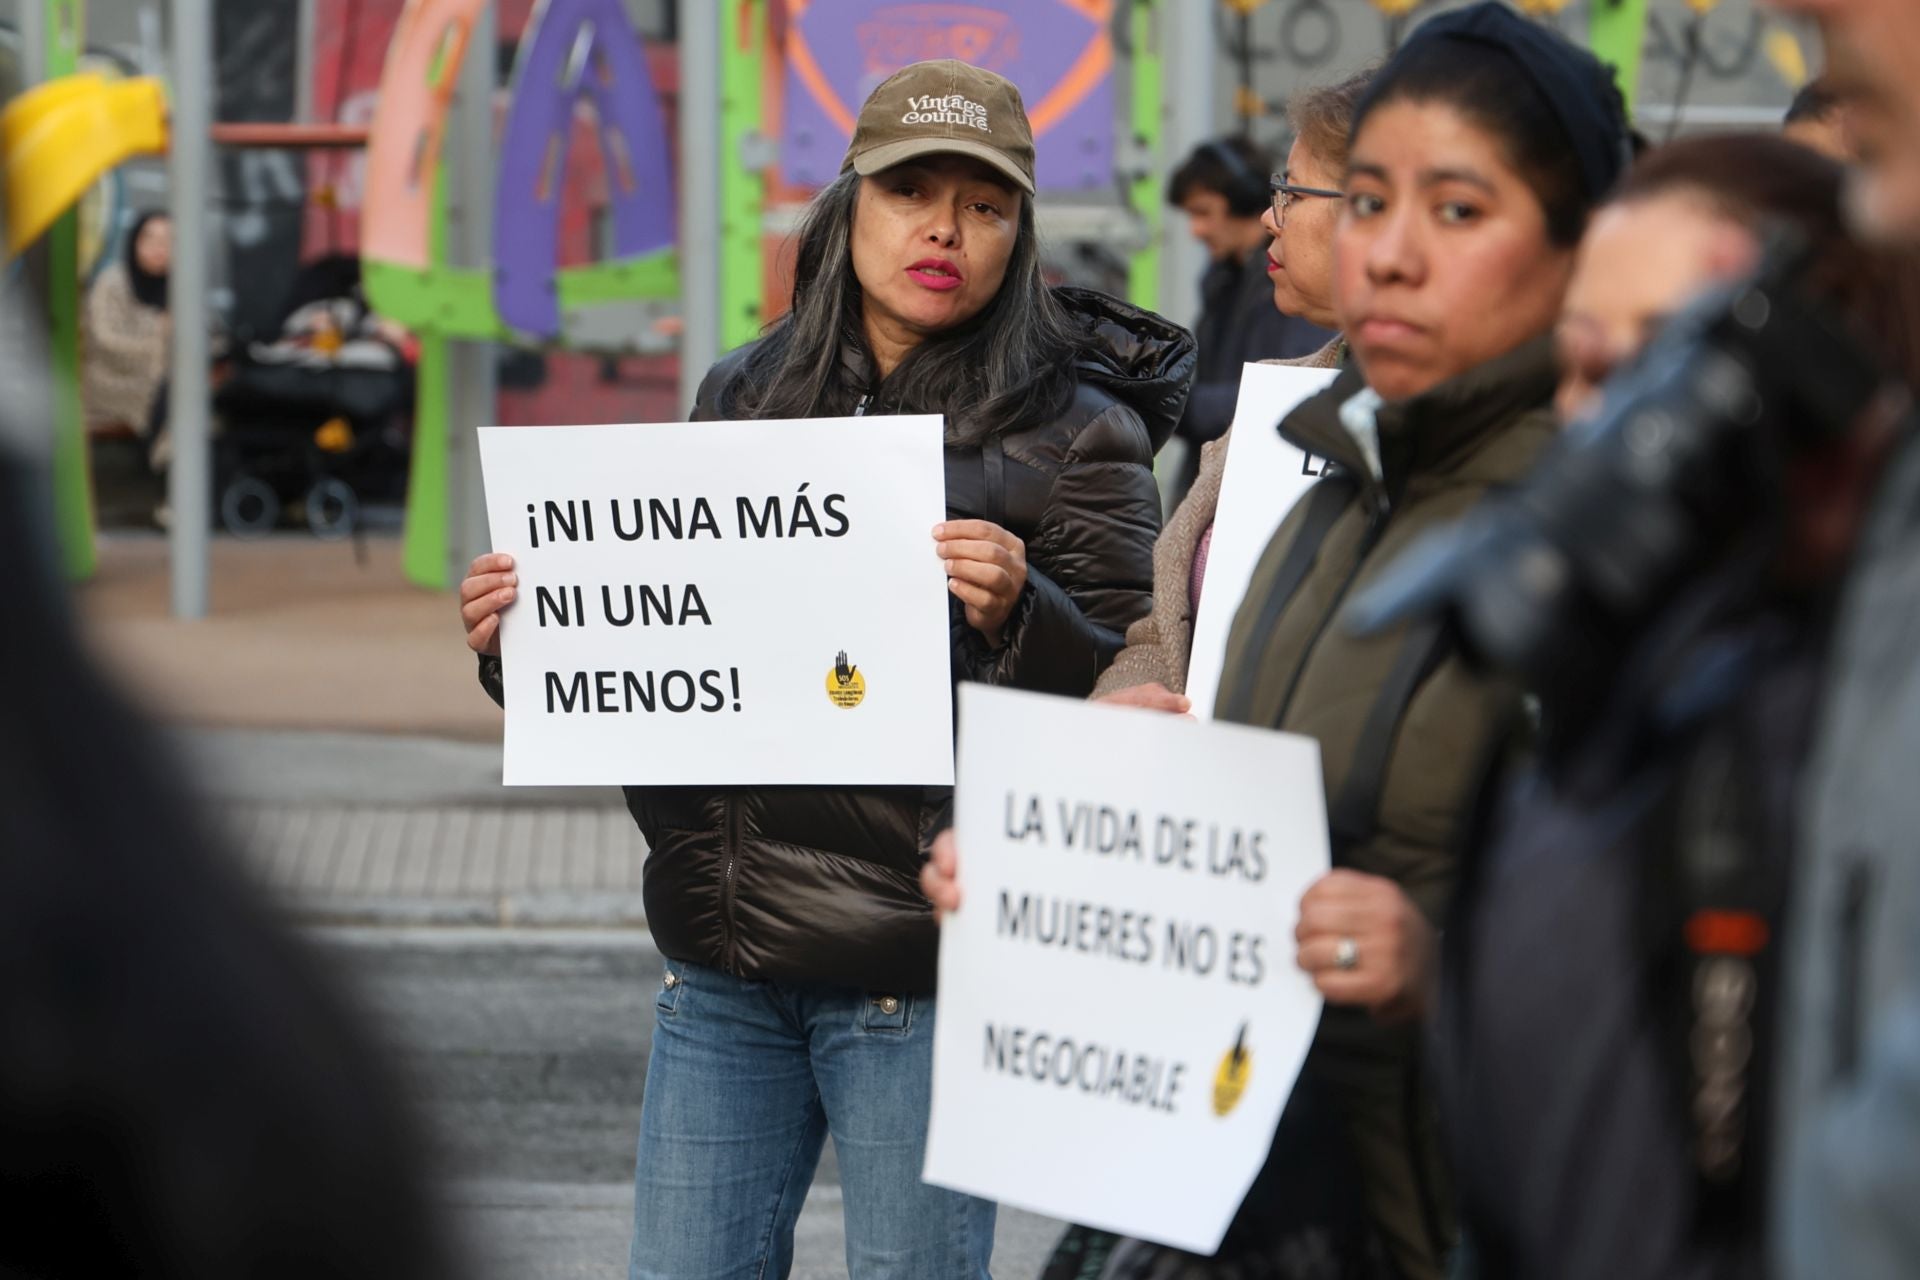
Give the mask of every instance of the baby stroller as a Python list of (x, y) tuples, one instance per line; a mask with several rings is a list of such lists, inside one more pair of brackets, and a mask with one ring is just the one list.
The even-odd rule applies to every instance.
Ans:
[(274, 340), (237, 345), (233, 367), (215, 394), (213, 407), (221, 429), (215, 440), (215, 482), (221, 523), (235, 536), (256, 539), (274, 530), (289, 513), (297, 514), (316, 537), (335, 539), (350, 536), (359, 524), (363, 499), (399, 499), (404, 493), (414, 385), (411, 338), (367, 309), (356, 257), (332, 256), (310, 263), (297, 277), (282, 325)]

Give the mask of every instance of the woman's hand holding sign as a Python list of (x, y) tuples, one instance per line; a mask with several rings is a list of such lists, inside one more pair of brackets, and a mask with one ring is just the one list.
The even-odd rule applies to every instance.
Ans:
[(935, 526), (936, 552), (945, 563), (950, 591), (963, 602), (967, 621), (995, 648), (1002, 642), (1004, 629), (1027, 583), (1027, 566), (1024, 542), (1002, 527), (985, 520), (953, 520)]
[(1420, 911), (1393, 880), (1338, 868), (1319, 879), (1303, 894), (1296, 933), (1297, 963), (1331, 1004), (1368, 1006), (1378, 1018), (1388, 1021), (1420, 1015), (1425, 1009), (1437, 965), (1437, 935)]
[(923, 891), (933, 904), (936, 920), (941, 920), (945, 914), (960, 909), (961, 897), (957, 875), (957, 848), (953, 831), (949, 829), (938, 836), (933, 843), (929, 860), (922, 868), (921, 881)]
[(467, 633), (467, 645), (477, 653), (493, 657), (499, 657), (499, 613), (517, 597), (517, 574), (513, 572), (513, 561), (510, 555), (490, 553), (480, 556), (472, 564), (459, 590), (462, 621)]
[(1190, 699), (1182, 694), (1174, 693), (1158, 681), (1131, 686), (1098, 696), (1095, 700), (1117, 706), (1127, 706), (1179, 715), (1192, 719)]

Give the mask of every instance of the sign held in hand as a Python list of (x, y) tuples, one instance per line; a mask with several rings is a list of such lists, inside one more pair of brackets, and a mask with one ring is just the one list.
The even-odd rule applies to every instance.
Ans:
[(514, 556), (518, 601), (502, 618), (501, 647), (506, 698), (505, 781), (510, 785), (940, 785), (952, 781), (952, 715), (947, 593), (931, 530), (945, 517), (942, 423), (938, 416), (604, 427), (486, 428), (479, 431), (493, 549)]
[(1244, 367), (1197, 615), (1185, 690), (1197, 718), (1211, 720), (1231, 626), (1259, 560), (1277, 528), (1297, 500), (1317, 481), (1324, 462), (1279, 437), (1276, 425), (1297, 406), (1332, 383), (1338, 371), (1249, 363)]
[(1299, 898), (1330, 862), (1318, 745), (1308, 739), (1237, 726), (1200, 724), (1163, 714), (966, 684), (961, 691), (962, 730), (956, 817), (964, 906), (944, 924), (926, 1181), (1084, 1224), (1211, 1255), (1261, 1165), (1317, 1024), (1322, 1001), (1292, 960)]

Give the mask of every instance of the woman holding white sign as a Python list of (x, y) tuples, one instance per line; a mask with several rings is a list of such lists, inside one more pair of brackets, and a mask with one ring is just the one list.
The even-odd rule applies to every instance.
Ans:
[[(1401, 1020), (1420, 994), (1410, 989), (1458, 879), (1457, 843), (1483, 776), (1496, 762), (1520, 714), (1518, 691), (1470, 672), (1442, 628), (1422, 625), (1356, 638), (1338, 620), (1342, 607), (1417, 537), (1522, 477), (1555, 431), (1553, 330), (1590, 213), (1630, 163), (1631, 137), (1611, 72), (1589, 53), (1498, 3), (1484, 3), (1427, 21), (1380, 72), (1357, 113), (1336, 247), (1336, 301), (1358, 366), (1285, 420), (1284, 435), (1338, 465), (1304, 498), (1269, 544), (1232, 628), (1216, 716), (1313, 736), (1321, 742), (1336, 869), (1303, 897), (1297, 960), (1330, 1001), (1305, 1072), (1338, 1100), (1376, 1234), (1401, 1276), (1438, 1278), (1454, 1239), (1447, 1182), (1434, 1136), (1415, 1026)], [(1255, 1187), (1247, 1212), (1286, 1212)]]
[[(1035, 231), (1033, 139), (1017, 90), (1003, 78), (954, 61), (914, 64), (882, 84), (863, 107), (840, 178), (817, 195), (800, 232), (792, 308), (762, 339), (720, 361), (701, 386), (696, 419), (774, 419), (941, 413), (947, 417), (947, 521), (931, 532), (928, 573), (943, 565), (950, 587), (954, 677), (1084, 698), (1149, 603), (1159, 503), (1151, 459), (1178, 421), (1194, 368), (1193, 341), (1181, 328), (1101, 295), (1044, 286)], [(844, 1192), (849, 1273), (855, 1277), (985, 1277), (993, 1239), (994, 1206), (920, 1182), (928, 1114), (937, 928), (917, 881), (927, 841), (948, 819), (950, 795), (914, 788), (627, 788), (629, 807), (651, 846), (644, 887), (649, 925), (668, 959), (642, 1113), (632, 1277), (785, 1275), (794, 1226), (827, 1133), (833, 1134)], [(497, 626), (518, 585), (505, 556), (479, 559), (461, 590), (463, 619), (489, 691), (500, 697)]]
[[(1333, 298), (1333, 239), (1342, 197), (1335, 187), (1345, 169), (1353, 111), (1373, 76), (1369, 70), (1330, 86), (1301, 91), (1288, 102), (1288, 118), (1296, 136), (1288, 155), (1286, 172), (1272, 184), (1272, 204), (1262, 220), (1273, 242), (1267, 254), (1275, 309), (1325, 328), (1339, 328)], [(1197, 616), (1232, 430), (1202, 447), (1199, 474), (1155, 545), (1153, 610), (1127, 630), (1127, 646), (1100, 678), (1094, 696), (1124, 704), (1183, 713), (1190, 708), (1185, 692)], [(1345, 341), (1337, 338), (1314, 355), (1268, 363), (1310, 368), (1337, 369), (1345, 354)], [(1274, 509), (1275, 523), (1285, 513)]]
[[(1632, 150), (1623, 105), (1608, 71), (1588, 53), (1494, 2), (1431, 18), (1378, 73), (1357, 108), (1335, 246), (1335, 305), (1356, 362), (1324, 393), (1302, 404), (1280, 425), (1283, 437), (1333, 465), (1270, 540), (1233, 625), (1214, 718), (1302, 734), (1320, 741), (1335, 869), (1303, 896), (1296, 959), (1329, 1004), (1267, 1164), (1229, 1233), (1221, 1255), (1262, 1274), (1295, 1275), (1308, 1240), (1339, 1253), (1339, 1275), (1439, 1280), (1456, 1236), (1412, 1011), (1419, 1003), (1436, 924), (1448, 907), (1459, 871), (1455, 840), (1521, 709), (1518, 692), (1470, 672), (1439, 628), (1405, 627), (1362, 639), (1345, 631), (1340, 611), (1412, 541), (1523, 476), (1555, 432), (1553, 330), (1589, 215), (1624, 170)], [(1318, 1216), (1342, 1166), (1356, 1166), (1365, 1235), (1349, 1237), (1345, 1215)], [(1101, 1275), (1207, 1274), (1147, 1260), (1130, 1243)], [(938, 905), (954, 904), (951, 852), (940, 849), (927, 887)], [(1335, 1149), (1296, 1137), (1331, 1115), (1339, 1122)]]

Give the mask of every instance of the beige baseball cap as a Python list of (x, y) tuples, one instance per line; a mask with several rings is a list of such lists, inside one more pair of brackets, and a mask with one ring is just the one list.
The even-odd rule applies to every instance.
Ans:
[(910, 64), (881, 84), (864, 103), (841, 168), (867, 176), (917, 157), (935, 154), (959, 154), (979, 159), (1008, 177), (1029, 195), (1035, 193), (1033, 136), (1018, 88), (1001, 76), (957, 60), (945, 59)]

